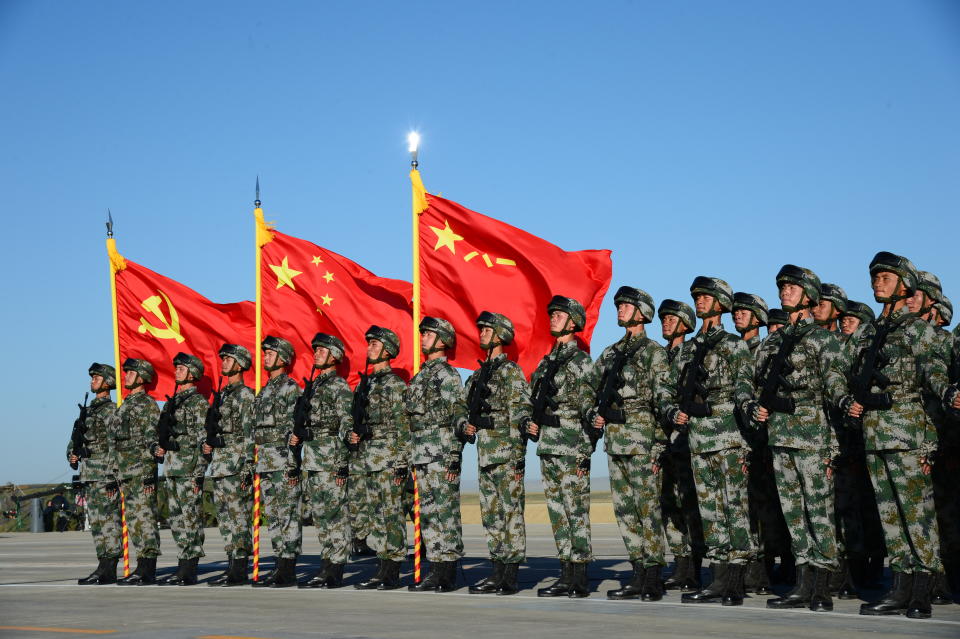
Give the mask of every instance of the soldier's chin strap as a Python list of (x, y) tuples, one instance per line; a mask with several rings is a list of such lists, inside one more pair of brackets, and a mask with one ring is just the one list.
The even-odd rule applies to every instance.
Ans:
[(385, 346), (381, 344), (381, 349), (379, 354), (377, 358), (373, 359), (367, 358), (366, 363), (368, 366), (377, 364), (389, 360), (390, 358)]
[(278, 355), (278, 357), (274, 365), (270, 366), (264, 366), (264, 369), (269, 372), (280, 369), (285, 368), (286, 364)]
[[(894, 293), (887, 297), (879, 297), (875, 295), (876, 301), (886, 304), (893, 304), (907, 299), (912, 296), (907, 293), (907, 287), (903, 281), (902, 277), (898, 276), (898, 282), (897, 289), (895, 289)], [(903, 284), (904, 293), (899, 295), (896, 291)]]
[(640, 313), (639, 309), (635, 307), (633, 312), (628, 320), (622, 321), (618, 320), (618, 325), (625, 328), (628, 328), (642, 324), (642, 320), (638, 316)]
[[(555, 331), (551, 329), (550, 333), (553, 337), (557, 338), (576, 333), (576, 328), (572, 320), (568, 317), (567, 321), (564, 326), (564, 328), (559, 331)], [(568, 330), (567, 326), (571, 326)]]

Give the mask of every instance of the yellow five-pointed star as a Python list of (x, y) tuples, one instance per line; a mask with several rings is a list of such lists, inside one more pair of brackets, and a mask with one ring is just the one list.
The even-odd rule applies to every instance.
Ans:
[(327, 295), (323, 295), (321, 298), (323, 305), (331, 305), (333, 298)]
[(446, 246), (455, 255), (455, 242), (465, 239), (463, 237), (453, 232), (447, 220), (444, 220), (444, 228), (442, 229), (432, 226), (429, 227), (437, 235), (437, 241), (434, 250), (438, 250), (442, 246)]
[(334, 279), (334, 274), (331, 272), (327, 271), (323, 277), (326, 281), (328, 283), (332, 282)]
[(280, 266), (271, 264), (269, 265), (277, 277), (277, 287), (278, 289), (285, 285), (289, 286), (292, 290), (296, 290), (293, 282), (293, 278), (303, 273), (290, 268), (288, 264), (288, 258), (285, 256), (282, 260)]
[(323, 262), (323, 261), (320, 256), (314, 256), (312, 260), (311, 260), (314, 265), (317, 266), (321, 263)]

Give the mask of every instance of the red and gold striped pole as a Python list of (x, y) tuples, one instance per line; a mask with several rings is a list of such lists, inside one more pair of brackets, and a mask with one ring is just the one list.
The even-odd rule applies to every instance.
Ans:
[(416, 472), (414, 469), (413, 473), (414, 489), (414, 582), (418, 584), (421, 580), (421, 536), (420, 513), (420, 498)]
[[(259, 575), (260, 541), (260, 521), (261, 499), (261, 486), (259, 473), (254, 473), (254, 483), (253, 487), (254, 491), (253, 518), (253, 581), (257, 583)], [(254, 463), (256, 466), (258, 455), (258, 450), (255, 446), (254, 453)]]
[(130, 573), (129, 562), (129, 539), (125, 505), (125, 497), (123, 491), (120, 489), (121, 524), (122, 522), (122, 539), (123, 565), (124, 577), (128, 577)]
[[(107, 238), (106, 243), (110, 274), (113, 334), (114, 338), (114, 355), (115, 371), (122, 371), (120, 355), (118, 312), (116, 284), (116, 273), (126, 268), (124, 258), (117, 252), (113, 236), (112, 219), (108, 208)], [(125, 508), (125, 497), (122, 488), (118, 488), (120, 498), (122, 533), (123, 565), (124, 577), (129, 576), (129, 539)], [(123, 392), (118, 386), (116, 406), (121, 406), (123, 402)]]

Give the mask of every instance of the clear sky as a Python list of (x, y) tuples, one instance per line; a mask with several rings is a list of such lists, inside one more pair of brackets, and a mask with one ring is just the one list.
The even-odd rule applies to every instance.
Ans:
[[(942, 278), (946, 292), (960, 302), (957, 250), (960, 188), (960, 4), (945, 1), (665, 2), (440, 2), (38, 2), (0, 1), (0, 187), (6, 240), (0, 316), (5, 338), (0, 483), (69, 479), (63, 454), (91, 361), (110, 361), (112, 336), (103, 222), (108, 206), (113, 212), (120, 252), (221, 302), (254, 298), (252, 205), (254, 180), (260, 174), (265, 214), (284, 231), (348, 256), (382, 276), (410, 279), (407, 131), (422, 133), (421, 168), (427, 189), (546, 238), (566, 249), (613, 249), (615, 287), (637, 285), (655, 296), (689, 300), (688, 286), (698, 274), (717, 275), (776, 304), (775, 273), (784, 262), (807, 266), (857, 299), (869, 300), (868, 261), (877, 250), (899, 251)], [(610, 295), (594, 338), (594, 354), (619, 336)], [(466, 479), (477, 476), (472, 448), (465, 459)], [(600, 454), (593, 459), (597, 474), (607, 474)]]

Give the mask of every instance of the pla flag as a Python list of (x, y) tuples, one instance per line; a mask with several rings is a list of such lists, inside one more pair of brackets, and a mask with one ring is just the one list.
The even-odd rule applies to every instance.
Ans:
[[(204, 365), (204, 377), (197, 385), (202, 394), (208, 396), (220, 374), (221, 364), (218, 353), (222, 343), (238, 344), (252, 350), (255, 332), (255, 306), (251, 301), (223, 304), (212, 302), (187, 286), (122, 257), (109, 243), (108, 250), (115, 274), (117, 310), (117, 322), (120, 362), (130, 357), (148, 360), (156, 370), (156, 380), (146, 388), (154, 398), (163, 399), (174, 392), (173, 357), (179, 352), (191, 353), (201, 359)], [(118, 387), (122, 386), (122, 373), (118, 371)]]
[(551, 349), (554, 339), (549, 332), (546, 308), (551, 296), (560, 295), (575, 298), (584, 305), (587, 317), (586, 327), (576, 335), (581, 348), (588, 350), (603, 298), (611, 282), (612, 268), (610, 250), (588, 250), (568, 252), (538, 237), (496, 219), (474, 212), (454, 202), (425, 192), (418, 171), (412, 174), (415, 208), (422, 211), (419, 220), (419, 263), (421, 287), (421, 316), (440, 316), (451, 322), (457, 331), (457, 346), (450, 362), (453, 366), (475, 370), (484, 353), (479, 347), (475, 318), (484, 310), (501, 313), (510, 318), (515, 327), (515, 341), (508, 351), (529, 377), (542, 357)]
[(338, 371), (355, 387), (366, 364), (365, 331), (373, 324), (393, 330), (400, 337), (401, 349), (399, 356), (392, 362), (394, 368), (404, 379), (409, 379), (412, 365), (411, 350), (408, 339), (412, 323), (411, 304), (412, 286), (409, 282), (378, 277), (345, 257), (310, 242), (262, 227), (261, 271), (262, 336), (272, 335), (285, 338), (293, 344), (297, 354), (291, 376), (299, 382), (310, 375), (313, 362), (311, 342), (316, 333), (322, 332), (337, 336), (345, 345), (345, 354)]

